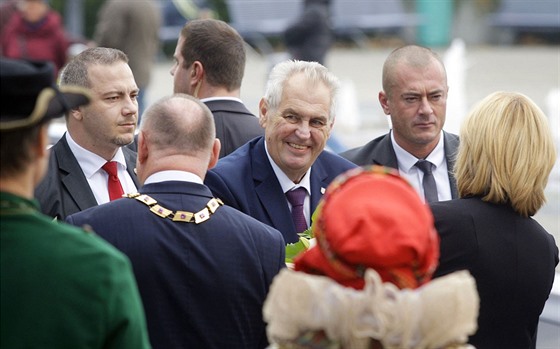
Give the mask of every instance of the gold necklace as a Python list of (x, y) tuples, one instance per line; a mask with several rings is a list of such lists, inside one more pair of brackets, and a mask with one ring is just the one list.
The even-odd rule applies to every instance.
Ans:
[(168, 218), (176, 222), (183, 222), (199, 224), (209, 219), (212, 214), (221, 206), (225, 204), (220, 199), (214, 198), (210, 199), (204, 208), (196, 213), (185, 211), (177, 211), (175, 212), (164, 207), (158, 204), (156, 200), (146, 194), (134, 193), (127, 194), (123, 197), (131, 198), (143, 203), (149, 207), (151, 212), (163, 218)]

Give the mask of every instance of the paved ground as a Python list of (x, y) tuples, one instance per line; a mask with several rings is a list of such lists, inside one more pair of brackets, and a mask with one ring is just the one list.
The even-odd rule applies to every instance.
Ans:
[[(550, 117), (557, 136), (560, 132), (560, 110), (558, 105), (560, 100), (560, 46), (543, 46), (493, 47), (489, 46), (463, 47), (458, 43), (451, 47), (438, 50), (446, 60), (450, 88), (447, 118), (445, 129), (451, 132), (458, 132), (460, 123), (469, 108), (491, 92), (499, 90), (511, 90), (521, 92), (532, 98)], [(341, 99), (334, 131), (337, 138), (347, 147), (359, 146), (376, 136), (388, 131), (388, 122), (377, 101), (377, 95), (381, 87), (381, 70), (384, 60), (392, 49), (389, 45), (377, 47), (373, 45), (369, 48), (335, 48), (329, 54), (326, 64), (342, 81)], [(263, 93), (268, 71), (273, 61), (282, 58), (282, 53), (275, 57), (263, 57), (254, 52), (249, 52), (245, 76), (242, 89), (242, 98), (248, 107), (256, 114), (259, 100)], [(558, 162), (547, 189), (548, 204), (535, 216), (547, 230), (555, 235), (557, 243), (560, 244), (560, 166)], [(147, 92), (148, 104), (160, 97), (172, 92), (172, 78), (169, 73), (171, 61), (163, 60), (158, 63), (152, 84)], [(555, 89), (557, 93), (555, 100), (551, 101), (551, 93)]]

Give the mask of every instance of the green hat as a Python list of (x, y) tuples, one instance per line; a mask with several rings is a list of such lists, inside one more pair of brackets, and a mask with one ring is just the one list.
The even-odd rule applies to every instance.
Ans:
[(43, 61), (27, 61), (2, 58), (0, 62), (0, 131), (4, 132), (27, 127), (61, 116), (69, 110), (88, 103), (91, 99), (87, 90), (76, 86), (63, 86), (58, 89), (54, 82), (54, 68), (52, 63)]

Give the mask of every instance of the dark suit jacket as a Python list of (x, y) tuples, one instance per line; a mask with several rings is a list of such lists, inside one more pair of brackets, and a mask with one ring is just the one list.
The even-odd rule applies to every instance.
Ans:
[(257, 118), (246, 108), (244, 104), (231, 100), (213, 100), (204, 102), (213, 113), (216, 129), (216, 136), (221, 142), (220, 158), (226, 156), (250, 140), (264, 134), (264, 130), (260, 125)]
[[(398, 165), (397, 158), (391, 141), (390, 132), (371, 141), (363, 146), (348, 150), (340, 154), (343, 157), (360, 166), (376, 164), (393, 168), (398, 169)], [(459, 144), (459, 137), (454, 134), (444, 132), (444, 149), (447, 165), (452, 198), (457, 198), (458, 194), (456, 181), (452, 173), (454, 167), (456, 154)]]
[(485, 202), (479, 197), (472, 197), (431, 204), (437, 230), (441, 239), (440, 263), (435, 276), (441, 276), (457, 270), (468, 269), (475, 279), (480, 298), (480, 308), (477, 333), (469, 340), (477, 349), (494, 348), (534, 348), (539, 317), (551, 290), (558, 261), (558, 250), (553, 237), (544, 230), (534, 219), (521, 217), (508, 205), (498, 205)]
[[(48, 216), (55, 217), (62, 220), (67, 216), (98, 204), (76, 158), (71, 151), (64, 135), (51, 149), (47, 174), (35, 191), (35, 196), (39, 201), (42, 212)], [(122, 147), (127, 165), (127, 170), (138, 188), (139, 184), (136, 174), (133, 172), (136, 165), (136, 153), (126, 147)]]
[[(150, 211), (148, 206), (134, 199), (123, 198), (89, 209), (68, 217), (67, 222), (77, 225), (89, 224), (95, 232), (127, 255), (131, 261), (145, 309), (149, 335), (153, 348), (264, 348), (267, 344), (264, 322), (262, 318), (262, 307), (273, 278), (284, 266), (285, 244), (279, 232), (238, 211), (226, 206), (219, 207), (210, 219), (200, 224), (179, 222), (158, 216)], [(204, 208), (213, 195), (208, 188), (200, 184), (176, 181), (147, 184), (138, 191), (152, 197), (162, 206), (171, 210), (197, 212)]]
[[(219, 160), (217, 166), (208, 172), (206, 179), (206, 183), (217, 197), (221, 198), (225, 203), (279, 230), (283, 235), (286, 243), (292, 243), (297, 241), (298, 237), (284, 193), (269, 161), (264, 146), (264, 137), (260, 137), (249, 142), (228, 156)], [(311, 188), (310, 213), (314, 212), (322, 195), (322, 189), (327, 187), (336, 176), (356, 166), (350, 162), (333, 153), (323, 151), (312, 166), (310, 182)]]

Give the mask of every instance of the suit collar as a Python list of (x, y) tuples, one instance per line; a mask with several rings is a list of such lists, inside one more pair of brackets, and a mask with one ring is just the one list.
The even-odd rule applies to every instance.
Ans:
[(217, 112), (222, 111), (230, 113), (237, 113), (253, 115), (242, 102), (241, 100), (219, 99), (220, 100), (215, 100), (203, 101), (207, 106), (213, 113)]
[(458, 148), (459, 144), (459, 137), (448, 133), (443, 130), (444, 138), (444, 148), (448, 171), (451, 191), (452, 197), (453, 199), (458, 198), (458, 192), (457, 187), (456, 180), (453, 174), (455, 161), (456, 157), (456, 152)]
[(56, 161), (61, 172), (61, 185), (63, 185), (71, 198), (75, 201), (76, 205), (82, 210), (97, 205), (97, 202), (92, 192), (79, 164), (73, 154), (64, 136), (53, 146), (53, 154), (56, 158)]
[[(265, 149), (264, 142), (264, 137), (260, 137), (248, 143), (250, 144), (251, 165), (256, 194), (259, 199), (261, 206), (268, 216), (272, 223), (272, 226), (288, 235), (292, 232), (295, 236), (295, 228), (287, 202), (284, 198), (284, 193), (268, 159)], [(294, 235), (292, 240), (296, 240)]]
[[(249, 143), (252, 172), (255, 183), (255, 190), (261, 205), (267, 213), (275, 227), (279, 230), (284, 232), (295, 231), (289, 208), (286, 201), (277, 199), (284, 197), (284, 193), (268, 160), (264, 146), (264, 137), (261, 137)], [(325, 151), (323, 151), (311, 167), (310, 180), (311, 191), (310, 210), (309, 214), (312, 215), (316, 208), (322, 196), (324, 191), (327, 187), (328, 173), (322, 164), (322, 160), (325, 156)]]
[(373, 149), (372, 154), (372, 162), (373, 164), (385, 166), (394, 168), (398, 168), (398, 163), (393, 146), (391, 141), (390, 132), (380, 139), (378, 146)]
[(184, 194), (200, 196), (210, 198), (214, 197), (211, 191), (206, 185), (191, 182), (181, 181), (166, 181), (162, 182), (159, 182), (147, 184), (141, 187), (137, 190), (142, 194)]

